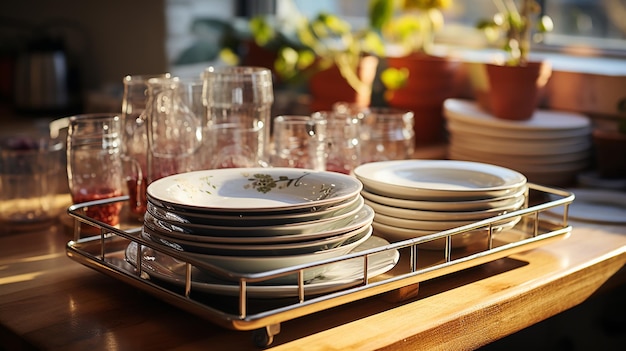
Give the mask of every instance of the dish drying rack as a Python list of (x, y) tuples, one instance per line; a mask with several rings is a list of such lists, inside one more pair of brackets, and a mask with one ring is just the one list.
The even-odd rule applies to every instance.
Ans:
[[(127, 196), (76, 204), (69, 207), (68, 212), (75, 220), (75, 238), (67, 243), (66, 250), (68, 257), (82, 264), (147, 292), (177, 307), (197, 315), (219, 326), (240, 331), (251, 331), (254, 344), (261, 348), (271, 345), (283, 322), (347, 303), (388, 292), (403, 299), (414, 296), (410, 292), (416, 292), (420, 282), (499, 259), (567, 237), (572, 230), (568, 222), (568, 209), (574, 198), (573, 193), (528, 182), (527, 204), (522, 209), (433, 234), (414, 238), (322, 261), (259, 273), (249, 274), (230, 272), (192, 257), (183, 252), (142, 238), (140, 225), (116, 228), (88, 217), (83, 213), (86, 207), (127, 201)], [(360, 277), (347, 287), (311, 295), (307, 293), (304, 275), (305, 270), (348, 260), (361, 260), (363, 268)], [(180, 286), (152, 278), (143, 266), (142, 247), (148, 247), (162, 255), (181, 261), (185, 268), (184, 281)], [(193, 286), (192, 269), (200, 269), (228, 279), (237, 286), (238, 293), (225, 304), (222, 297), (197, 291)], [(249, 297), (248, 285), (294, 274), (298, 279), (293, 283), (294, 297), (272, 300)], [(368, 257), (389, 250), (398, 250), (399, 261), (390, 271), (373, 277), (368, 277)], [(476, 235), (485, 234), (485, 243), (462, 249), (453, 249), (452, 238), (458, 235)], [(520, 218), (515, 227), (497, 233), (497, 222)], [(134, 266), (125, 258), (126, 250), (133, 241), (138, 247)], [(435, 240), (446, 240), (443, 250), (427, 250), (420, 246)], [(97, 233), (85, 236), (85, 225)]]

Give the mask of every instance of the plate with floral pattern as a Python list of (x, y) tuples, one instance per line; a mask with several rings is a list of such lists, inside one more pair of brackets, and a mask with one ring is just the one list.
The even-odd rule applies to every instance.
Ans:
[(309, 210), (343, 201), (356, 195), (362, 190), (362, 183), (351, 176), (335, 172), (290, 168), (232, 168), (197, 171), (177, 174), (156, 180), (148, 185), (147, 193), (151, 200), (156, 201), (165, 208), (175, 210), (230, 212), (276, 212), (298, 210)]

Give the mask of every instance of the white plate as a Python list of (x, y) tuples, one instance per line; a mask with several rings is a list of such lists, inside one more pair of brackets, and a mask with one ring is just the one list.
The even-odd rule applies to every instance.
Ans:
[(579, 128), (559, 130), (526, 130), (499, 128), (486, 128), (480, 125), (453, 119), (455, 117), (446, 117), (446, 129), (452, 134), (462, 134), (470, 136), (494, 137), (529, 140), (551, 140), (565, 138), (580, 137), (590, 135), (591, 131), (591, 126), (586, 126)]
[(353, 209), (362, 205), (362, 200), (360, 194), (356, 194), (354, 197), (323, 209), (311, 211), (297, 212), (261, 212), (264, 214), (259, 214), (248, 212), (228, 212), (219, 214), (211, 213), (180, 211), (165, 208), (156, 204), (150, 199), (148, 199), (148, 210), (154, 215), (158, 217), (174, 223), (204, 224), (208, 225), (229, 226), (244, 227), (257, 226), (280, 225), (325, 219), (352, 211)]
[(465, 225), (475, 222), (474, 220), (459, 221), (453, 220), (442, 220), (438, 221), (434, 220), (418, 220), (401, 218), (389, 216), (381, 213), (376, 213), (374, 221), (378, 223), (402, 228), (426, 231), (440, 231)]
[[(440, 232), (441, 231), (432, 231), (411, 229), (403, 228), (381, 223), (375, 221), (372, 225), (377, 236), (384, 238), (392, 242), (398, 242)], [(479, 243), (483, 243), (487, 246), (488, 233), (488, 229), (479, 229), (456, 235), (452, 237), (452, 248), (460, 248)], [(493, 232), (497, 233), (515, 226), (520, 221), (520, 217), (515, 217), (508, 220), (504, 223), (498, 224), (493, 226)], [(445, 237), (421, 244), (420, 247), (432, 250), (441, 250), (445, 248)]]
[[(618, 191), (594, 189), (589, 189), (578, 188), (567, 190), (574, 193), (575, 198), (571, 205), (570, 203), (568, 215), (570, 219), (593, 222), (613, 224), (626, 224), (626, 193)], [(562, 218), (564, 208), (560, 206), (547, 210), (551, 213)]]
[(479, 108), (476, 102), (467, 100), (453, 99), (447, 99), (444, 103), (444, 114), (447, 119), (469, 123), (482, 127), (521, 131), (550, 131), (573, 130), (589, 128), (591, 124), (589, 118), (583, 115), (565, 111), (537, 110), (529, 120), (521, 121), (514, 121), (496, 118)]
[[(358, 236), (352, 238), (339, 247), (307, 254), (280, 256), (232, 256), (210, 255), (191, 253), (186, 253), (191, 257), (201, 260), (207, 263), (231, 272), (247, 274), (264, 272), (303, 264), (307, 264), (319, 261), (338, 257), (346, 254), (365, 241), (372, 235), (371, 225), (369, 230)], [(305, 281), (314, 278), (327, 268), (324, 266), (320, 266), (309, 269), (305, 273)], [(291, 275), (278, 278), (274, 281), (288, 282), (292, 282), (296, 279), (295, 275)]]
[(174, 226), (166, 226), (147, 213), (145, 217), (145, 224), (158, 231), (162, 236), (189, 241), (211, 243), (238, 244), (265, 244), (295, 242), (324, 238), (352, 231), (371, 223), (374, 217), (374, 212), (372, 208), (364, 204), (358, 213), (346, 224), (329, 223), (318, 227), (318, 231), (307, 233), (296, 231), (292, 233), (288, 226), (276, 226), (276, 235), (270, 236), (253, 236), (248, 233), (248, 236), (233, 236), (229, 235), (219, 236), (215, 236), (192, 234), (185, 233), (183, 228), (178, 228)]
[[(304, 289), (306, 295), (314, 295), (326, 293), (343, 289), (359, 284), (363, 276), (363, 259), (356, 258), (335, 263), (329, 264), (324, 274), (316, 277), (305, 283)], [(185, 282), (185, 273), (186, 265), (182, 262), (146, 247), (142, 247), (143, 268), (152, 278), (183, 286)], [(233, 296), (239, 296), (239, 286), (230, 282), (219, 280), (194, 267), (192, 271), (192, 292), (197, 292)], [(268, 298), (272, 299), (298, 296), (298, 285), (256, 285), (248, 284), (246, 292), (250, 298)], [(395, 250), (386, 250), (369, 256), (367, 268), (368, 277), (372, 278), (388, 271), (395, 266), (399, 258), (399, 252)], [(351, 254), (388, 245), (389, 242), (381, 238), (373, 236), (352, 250)], [(126, 248), (126, 259), (136, 267), (137, 244), (133, 242)]]
[(414, 220), (437, 221), (446, 221), (444, 220), (454, 221), (473, 220), (475, 221), (492, 217), (520, 209), (525, 204), (525, 198), (520, 198), (517, 202), (512, 205), (484, 210), (474, 211), (459, 211), (451, 212), (429, 211), (401, 208), (389, 206), (366, 200), (365, 203), (369, 206), (373, 208), (376, 214), (381, 214), (393, 217)]
[(305, 241), (285, 243), (234, 244), (211, 243), (183, 240), (162, 235), (158, 230), (154, 230), (146, 225), (143, 227), (142, 234), (143, 238), (165, 246), (169, 246), (181, 251), (212, 255), (229, 256), (254, 256), (258, 257), (279, 256), (308, 254), (312, 253), (336, 248), (356, 238), (366, 234), (371, 230), (370, 223), (355, 230), (320, 239)]
[(451, 152), (448, 155), (449, 158), (455, 160), (461, 160), (477, 162), (484, 162), (509, 168), (517, 171), (523, 174), (528, 178), (528, 172), (541, 173), (566, 172), (573, 171), (578, 171), (587, 168), (590, 163), (590, 159), (585, 159), (577, 161), (565, 162), (557, 162), (550, 164), (541, 165), (531, 164), (527, 164), (522, 161), (519, 161), (515, 155), (507, 159), (503, 158), (493, 158), (489, 155), (479, 156), (470, 156), (463, 153)]
[[(359, 195), (359, 200), (353, 205), (335, 213), (333, 217), (327, 217), (308, 221), (298, 222), (285, 220), (285, 223), (272, 221), (267, 225), (263, 225), (264, 222), (254, 222), (255, 226), (249, 226), (250, 222), (246, 222), (247, 226), (238, 226), (235, 218), (233, 220), (234, 224), (227, 222), (222, 225), (216, 225), (200, 223), (181, 223), (173, 218), (170, 212), (163, 213), (148, 206), (148, 213), (161, 222), (160, 224), (169, 228), (190, 234), (213, 236), (269, 236), (286, 235), (317, 232), (325, 230), (339, 228), (350, 222), (362, 209), (364, 202), (363, 198)], [(239, 224), (244, 224), (242, 219)]]
[(448, 153), (456, 155), (460, 157), (466, 157), (468, 160), (475, 159), (485, 160), (483, 162), (495, 164), (499, 164), (502, 162), (513, 162), (517, 164), (533, 166), (549, 167), (553, 164), (557, 163), (566, 163), (570, 162), (574, 163), (579, 162), (586, 162), (589, 158), (591, 154), (591, 150), (586, 150), (558, 155), (535, 155), (533, 156), (517, 155), (516, 156), (500, 154), (489, 152), (478, 151), (466, 148), (462, 145), (453, 144), (449, 144)]
[(520, 188), (526, 184), (526, 178), (518, 172), (502, 167), (476, 162), (445, 160), (398, 160), (368, 163), (359, 166), (354, 170), (355, 175), (362, 183), (366, 190), (382, 195), (401, 199), (418, 200), (445, 200), (453, 201), (489, 198), (503, 196), (517, 192)]
[(198, 171), (178, 174), (159, 179), (148, 185), (147, 192), (150, 197), (160, 202), (168, 209), (179, 210), (230, 212), (279, 212), (300, 209), (308, 209), (340, 202), (352, 197), (362, 189), (361, 183), (351, 176), (334, 172), (289, 168), (233, 168)]
[(495, 138), (484, 138), (476, 140), (458, 135), (450, 135), (450, 143), (468, 150), (472, 150), (491, 153), (499, 155), (528, 156), (559, 155), (582, 152), (590, 149), (592, 144), (590, 138), (581, 138), (573, 142), (556, 143), (543, 143), (516, 141), (510, 139), (506, 141), (502, 141)]
[(426, 201), (399, 199), (380, 195), (364, 190), (361, 193), (363, 197), (371, 201), (390, 206), (408, 209), (412, 209), (434, 211), (475, 211), (484, 210), (511, 205), (519, 201), (520, 197), (524, 197), (528, 187), (524, 185), (520, 188), (518, 192), (505, 196), (478, 200), (454, 201)]

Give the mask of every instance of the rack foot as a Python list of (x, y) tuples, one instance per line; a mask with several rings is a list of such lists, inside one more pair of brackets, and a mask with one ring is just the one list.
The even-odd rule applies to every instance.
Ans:
[(280, 332), (280, 324), (272, 324), (260, 329), (255, 329), (252, 333), (253, 342), (255, 346), (261, 348), (265, 348), (271, 345), (273, 341), (274, 336)]

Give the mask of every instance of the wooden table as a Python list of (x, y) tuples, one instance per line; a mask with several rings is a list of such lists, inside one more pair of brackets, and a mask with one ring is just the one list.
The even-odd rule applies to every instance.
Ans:
[[(610, 284), (626, 283), (622, 268), (626, 262), (626, 226), (607, 226), (572, 222), (574, 229), (568, 238), (522, 253), (429, 281), (421, 283), (418, 297), (397, 303), (378, 296), (282, 323), (280, 332), (274, 339), (272, 350), (309, 350), (338, 349), (345, 350), (396, 349), (400, 350), (435, 349), (451, 350), (476, 348), (537, 323), (583, 302), (598, 290)], [(55, 224), (43, 230), (0, 234), (0, 349), (12, 350), (29, 349), (64, 350), (148, 350), (205, 349), (238, 350), (254, 349), (250, 333), (219, 328), (200, 318), (171, 306), (145, 293), (75, 262), (66, 256), (65, 245), (71, 238), (70, 229), (60, 224)]]

